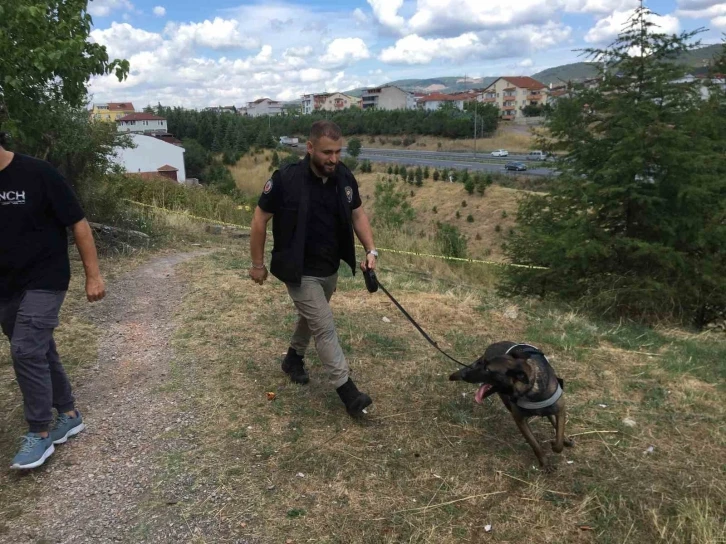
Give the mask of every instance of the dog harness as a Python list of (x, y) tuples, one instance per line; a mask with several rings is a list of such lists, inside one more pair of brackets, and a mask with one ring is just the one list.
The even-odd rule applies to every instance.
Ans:
[[(518, 407), (529, 410), (537, 410), (549, 407), (555, 404), (563, 394), (563, 390), (559, 383), (555, 392), (549, 399), (536, 402), (531, 402), (521, 398), (516, 401)], [(531, 353), (536, 355), (540, 355), (549, 366), (549, 362), (541, 350), (529, 344), (515, 344), (509, 348), (506, 352), (507, 355), (512, 349), (520, 347), (525, 348)]]

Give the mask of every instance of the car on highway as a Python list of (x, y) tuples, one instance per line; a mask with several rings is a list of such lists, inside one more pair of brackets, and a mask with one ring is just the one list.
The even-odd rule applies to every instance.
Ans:
[(503, 149), (498, 149), (500, 150), (496, 150), (491, 153), (491, 156), (496, 157), (506, 157), (509, 155), (508, 151)]
[(529, 160), (546, 161), (550, 158), (549, 154), (543, 151), (539, 150), (535, 150), (529, 152), (526, 157), (528, 161)]
[(522, 171), (526, 171), (527, 167), (525, 163), (517, 161), (513, 161), (505, 164), (504, 168), (505, 170)]

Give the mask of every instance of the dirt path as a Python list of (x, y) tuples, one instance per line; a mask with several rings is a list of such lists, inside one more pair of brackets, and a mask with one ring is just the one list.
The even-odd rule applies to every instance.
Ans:
[(159, 437), (162, 433), (181, 424), (187, 416), (175, 408), (184, 392), (164, 387), (169, 380), (170, 364), (174, 355), (170, 343), (175, 328), (172, 317), (185, 292), (185, 284), (175, 277), (174, 266), (203, 254), (199, 252), (176, 254), (155, 259), (110, 285), (105, 302), (89, 307), (89, 319), (105, 333), (99, 343), (98, 363), (84, 382), (76, 385), (75, 394), (88, 427), (78, 438), (60, 446), (42, 470), (11, 477), (35, 479), (42, 492), (23, 505), (23, 515), (7, 523), (5, 533), (0, 535), (0, 542), (89, 543), (120, 542), (170, 542), (189, 541), (193, 530), (182, 521), (164, 520), (164, 526), (150, 530), (146, 522), (149, 503), (155, 498), (152, 487), (156, 463), (168, 448), (178, 446)]

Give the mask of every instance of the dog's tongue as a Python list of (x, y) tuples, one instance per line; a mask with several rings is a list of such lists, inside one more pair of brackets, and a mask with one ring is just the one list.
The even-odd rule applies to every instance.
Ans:
[(488, 384), (483, 384), (477, 391), (475, 395), (475, 401), (480, 404), (482, 403), (485, 394), (490, 390), (492, 386)]

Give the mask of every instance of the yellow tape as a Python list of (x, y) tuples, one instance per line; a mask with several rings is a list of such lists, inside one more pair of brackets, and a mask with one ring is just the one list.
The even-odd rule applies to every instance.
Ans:
[[(450, 261), (493, 265), (497, 266), (512, 267), (547, 270), (547, 267), (490, 261), (477, 259), (463, 258), (401, 250), (386, 248), (376, 248), (380, 252), (387, 252), (397, 254), (440, 259)], [(246, 226), (193, 215), (189, 213), (146, 204), (128, 199), (124, 199), (125, 201), (135, 205), (162, 211), (181, 215), (185, 217), (247, 230), (251, 230), (250, 226)], [(364, 249), (363, 246), (356, 244), (356, 248)]]

